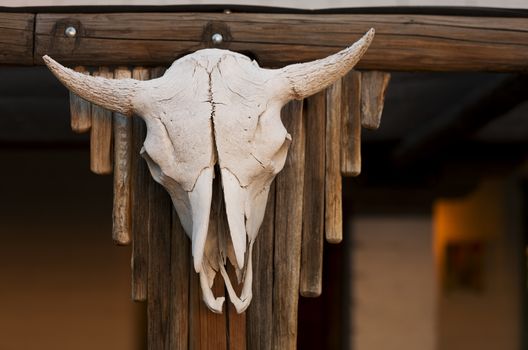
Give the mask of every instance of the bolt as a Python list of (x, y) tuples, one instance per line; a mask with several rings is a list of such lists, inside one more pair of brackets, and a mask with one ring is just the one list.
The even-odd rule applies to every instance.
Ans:
[(226, 14), (231, 14), (232, 13), (230, 9), (224, 9), (223, 13)]
[(222, 43), (224, 38), (223, 38), (222, 34), (218, 33), (214, 33), (211, 38), (213, 43), (213, 44), (218, 45)]
[(74, 38), (76, 36), (77, 32), (76, 28), (72, 26), (65, 28), (65, 36), (69, 37), (70, 38)]

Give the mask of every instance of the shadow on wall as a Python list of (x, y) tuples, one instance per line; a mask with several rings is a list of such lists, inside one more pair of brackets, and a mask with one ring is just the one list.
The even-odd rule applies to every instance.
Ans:
[(130, 248), (114, 246), (111, 237), (112, 178), (90, 174), (88, 146), (82, 150), (0, 150), (0, 161), (3, 171), (0, 176), (0, 297), (0, 349), (21, 350), (102, 349), (142, 350), (145, 334), (144, 306), (130, 301)]

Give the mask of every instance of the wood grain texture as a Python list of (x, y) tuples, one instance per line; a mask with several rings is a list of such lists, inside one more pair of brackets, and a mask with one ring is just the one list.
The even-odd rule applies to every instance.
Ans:
[[(131, 237), (131, 192), (130, 183), (132, 148), (132, 119), (119, 113), (113, 113), (114, 179), (113, 218), (113, 238), (116, 243), (126, 245), (130, 243)], [(132, 77), (132, 73), (127, 67), (117, 67), (114, 72), (115, 79), (124, 79)]]
[[(36, 49), (35, 62), (41, 64), (41, 55), (48, 54), (62, 62), (78, 64), (169, 64), (180, 54), (211, 46), (210, 40), (211, 30), (215, 25), (227, 40), (219, 47), (237, 51), (252, 52), (264, 66), (277, 66), (325, 57), (349, 45), (372, 27), (376, 29), (376, 37), (371, 47), (357, 68), (374, 70), (491, 71), (525, 71), (528, 66), (528, 22), (523, 18), (477, 17), (387, 14), (305, 14), (207, 13), (133, 13), (69, 14), (38, 14), (36, 21)], [(65, 38), (63, 34), (65, 27), (72, 24), (78, 26), (77, 38)]]
[[(132, 271), (132, 299), (136, 301), (145, 301), (147, 297), (148, 257), (148, 232), (149, 212), (148, 189), (150, 178), (150, 174), (145, 161), (140, 155), (140, 153), (146, 133), (146, 127), (144, 122), (138, 116), (134, 116), (132, 120), (132, 147), (131, 164), (132, 230), (132, 257), (131, 261)], [(135, 67), (132, 73), (134, 79), (145, 80), (149, 78), (150, 74), (148, 69), (140, 67)]]
[(171, 344), (170, 342), (172, 330), (171, 325), (172, 312), (171, 301), (172, 297), (171, 292), (171, 218), (172, 204), (169, 196), (163, 187), (155, 182), (151, 179), (149, 185), (148, 202), (149, 200), (149, 231), (148, 254), (148, 279), (147, 318), (148, 349), (154, 350), (171, 350)]
[(0, 13), (0, 64), (32, 65), (33, 61), (34, 22), (36, 15), (28, 13)]
[(368, 71), (362, 72), (361, 79), (361, 123), (363, 127), (374, 130), (379, 128), (385, 99), (385, 96), (390, 79), (390, 73), (379, 71)]
[(253, 299), (247, 311), (247, 341), (248, 349), (262, 350), (267, 349), (271, 349), (273, 322), (273, 279), (274, 224), (275, 212), (275, 184), (272, 182), (266, 207), (266, 212), (256, 240), (254, 244), (253, 253)]
[(303, 204), (305, 157), (305, 121), (303, 117), (303, 101), (292, 101), (282, 109), (282, 120), (292, 137), (292, 141), (284, 168), (277, 176), (275, 182), (276, 189), (275, 212), (275, 241), (273, 270), (275, 283), (273, 291), (273, 328), (272, 349), (279, 350), (295, 349), (297, 341), (297, 313), (298, 307), (303, 217)]
[[(201, 291), (198, 274), (193, 269), (189, 269), (190, 275), (190, 323), (189, 350), (208, 350), (210, 349), (227, 350), (227, 342), (226, 311), (222, 314), (215, 314), (208, 309), (201, 297)], [(221, 277), (216, 279), (212, 289), (215, 296), (225, 296), (223, 283)]]
[[(83, 133), (89, 131), (91, 127), (91, 104), (70, 91), (69, 93), (70, 99), (70, 103), (71, 125), (72, 130), (77, 133)], [(89, 71), (83, 66), (78, 66), (74, 68), (75, 71), (84, 73), (89, 75)]]
[(316, 297), (322, 293), (322, 274), (324, 223), (325, 177), (325, 155), (326, 101), (326, 92), (323, 91), (305, 100), (306, 130), (306, 141), (303, 212), (303, 226), (301, 260), (300, 287), (301, 296)]
[[(247, 350), (247, 312), (237, 313), (235, 306), (230, 302), (226, 304), (227, 313), (226, 317), (227, 327), (227, 334), (228, 350)], [(227, 271), (231, 281), (236, 281), (236, 272), (230, 265)], [(233, 287), (238, 296), (242, 291), (242, 285), (238, 285), (237, 283), (233, 283)]]
[(341, 164), (340, 160), (342, 143), (341, 142), (342, 99), (342, 83), (340, 79), (326, 90), (326, 131), (325, 135), (326, 139), (325, 174), (325, 234), (326, 240), (330, 243), (339, 243), (343, 240), (342, 215), (342, 187)]
[(358, 176), (361, 171), (361, 73), (353, 70), (342, 79), (342, 118), (341, 137), (342, 141), (341, 154), (341, 171), (343, 176)]
[(170, 311), (171, 318), (170, 333), (170, 342), (173, 349), (188, 349), (189, 339), (189, 272), (191, 269), (190, 241), (186, 235), (181, 225), (178, 217), (174, 209), (172, 209), (172, 227), (171, 250), (171, 268)]
[[(90, 140), (90, 168), (94, 173), (103, 175), (112, 173), (113, 167), (112, 136), (112, 112), (96, 105), (92, 105), (92, 122)], [(98, 71), (94, 72), (94, 76), (98, 76), (108, 78), (113, 78), (113, 73), (108, 67), (100, 67)]]

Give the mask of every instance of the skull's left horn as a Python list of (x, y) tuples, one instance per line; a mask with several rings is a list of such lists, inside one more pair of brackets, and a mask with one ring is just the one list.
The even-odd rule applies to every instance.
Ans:
[(322, 59), (304, 63), (289, 65), (278, 70), (278, 74), (287, 85), (286, 89), (280, 89), (286, 92), (288, 99), (301, 99), (310, 96), (327, 87), (343, 76), (353, 68), (367, 50), (373, 39), (375, 32), (373, 27), (359, 40), (349, 47), (337, 53)]
[(71, 91), (84, 99), (109, 110), (130, 116), (134, 113), (134, 99), (140, 87), (143, 82), (132, 79), (110, 79), (99, 77), (93, 77), (85, 74), (79, 73), (65, 67), (46, 55), (43, 59), (48, 67), (57, 78)]

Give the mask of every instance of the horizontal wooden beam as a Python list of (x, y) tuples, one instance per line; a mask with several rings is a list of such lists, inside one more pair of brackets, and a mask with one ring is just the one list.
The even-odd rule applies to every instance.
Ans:
[(35, 15), (26, 13), (0, 13), (0, 64), (18, 64), (27, 65), (33, 63), (33, 39)]
[[(168, 64), (181, 55), (203, 48), (212, 47), (211, 35), (217, 32), (223, 35), (225, 41), (216, 47), (252, 54), (264, 67), (276, 67), (295, 62), (317, 59), (335, 52), (351, 44), (372, 26), (377, 32), (374, 42), (358, 67), (371, 70), (426, 71), (526, 71), (528, 67), (528, 21), (524, 18), (477, 17), (416, 15), (303, 14), (207, 13), (129, 13), (77, 14), (65, 13), (61, 14), (38, 14), (36, 19), (35, 46), (35, 64), (42, 64), (41, 56), (47, 54), (65, 64), (147, 64), (151, 65)], [(63, 32), (67, 26), (76, 26), (77, 35), (74, 39), (66, 37)]]

